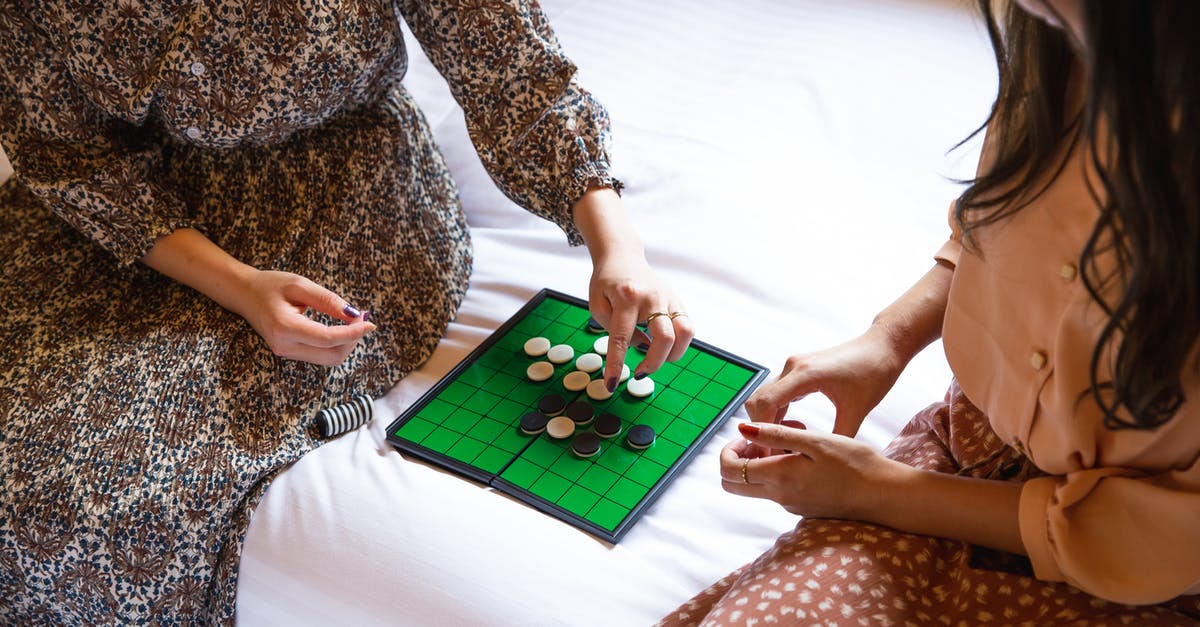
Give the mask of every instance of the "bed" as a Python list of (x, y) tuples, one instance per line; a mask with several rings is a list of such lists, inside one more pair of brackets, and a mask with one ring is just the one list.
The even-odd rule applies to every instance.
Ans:
[[(994, 93), (994, 69), (986, 37), (965, 2), (918, 0), (658, 0), (541, 0), (565, 48), (580, 68), (579, 79), (605, 102), (613, 118), (617, 174), (627, 183), (624, 200), (645, 240), (650, 262), (684, 299), (701, 339), (777, 371), (789, 354), (841, 342), (866, 328), (874, 314), (924, 272), (947, 232), (945, 209), (960, 188), (952, 180), (972, 175), (978, 144), (948, 154), (947, 150), (983, 120)], [(496, 492), (401, 454), (384, 441), (388, 424), (544, 286), (585, 297), (589, 268), (585, 250), (568, 248), (559, 229), (518, 209), (495, 189), (472, 150), (458, 107), (416, 44), (406, 86), (421, 103), (460, 186), (475, 245), (475, 270), (463, 307), (431, 359), (375, 403), (375, 420), (324, 445), (278, 476), (253, 516), (240, 568), (237, 616), (243, 625), (647, 625), (728, 571), (755, 557), (797, 519), (772, 503), (735, 497), (720, 490), (717, 455), (745, 414), (740, 409), (618, 544), (608, 544)], [(919, 355), (858, 436), (881, 449), (915, 411), (940, 397), (950, 378), (939, 344)], [(816, 429), (830, 429), (833, 407), (815, 396), (796, 403), (791, 414)], [(0, 182), (8, 175), (0, 156)]]

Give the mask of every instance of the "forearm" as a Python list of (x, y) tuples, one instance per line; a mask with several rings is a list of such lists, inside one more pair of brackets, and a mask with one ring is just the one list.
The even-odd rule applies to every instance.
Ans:
[(894, 302), (876, 316), (868, 333), (877, 333), (883, 335), (888, 343), (896, 352), (896, 357), (904, 364), (928, 345), (940, 337), (953, 273), (952, 269), (941, 264), (937, 264)]
[(1020, 537), (1019, 506), (1022, 484), (1018, 483), (964, 477), (913, 468), (897, 461), (886, 460), (892, 467), (884, 474), (888, 478), (877, 485), (870, 504), (861, 515), (862, 519), (912, 533), (954, 539), (1022, 555), (1027, 554)]
[(204, 294), (228, 310), (242, 314), (244, 288), (255, 269), (235, 259), (201, 233), (193, 229), (183, 228), (159, 239), (141, 261), (157, 271)]

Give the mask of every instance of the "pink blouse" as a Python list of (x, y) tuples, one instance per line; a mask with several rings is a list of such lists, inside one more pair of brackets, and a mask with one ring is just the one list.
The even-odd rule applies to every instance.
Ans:
[(1008, 219), (973, 232), (975, 247), (963, 243), (951, 211), (952, 235), (935, 258), (955, 269), (942, 334), (950, 367), (967, 397), (989, 416), (994, 431), (1051, 476), (1029, 480), (1022, 489), (1019, 511), (1021, 537), (1039, 580), (1066, 581), (1098, 597), (1119, 602), (1149, 604), (1200, 592), (1200, 378), (1193, 368), (1184, 371), (1185, 401), (1171, 421), (1154, 430), (1109, 430), (1102, 422), (1103, 412), (1089, 394), (1089, 362), (1106, 317), (1080, 282), (1079, 256), (1099, 213), (1087, 187), (1088, 152), (1081, 141), (1058, 178), (1028, 207)]

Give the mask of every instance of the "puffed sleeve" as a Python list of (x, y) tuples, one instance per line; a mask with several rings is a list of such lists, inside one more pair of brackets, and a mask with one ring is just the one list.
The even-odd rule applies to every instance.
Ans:
[[(1098, 468), (1056, 476), (1036, 478), (1025, 484), (1020, 499), (1019, 514), (1021, 535), (1038, 579), (1050, 581), (1065, 581), (1093, 595), (1116, 602), (1135, 604), (1159, 603), (1184, 594), (1200, 594), (1200, 464), (1194, 459), (1188, 467), (1152, 475), (1116, 468)], [(1173, 420), (1193, 419), (1197, 416), (1176, 416)]]
[(574, 80), (575, 66), (565, 56), (540, 7), (532, 0), (401, 0), (401, 12), (426, 53), (449, 84), (455, 98), (465, 112), (469, 134), (488, 172), (503, 194), (530, 211), (561, 226), (574, 246), (584, 242), (572, 220), (571, 207), (591, 187), (610, 187), (620, 191), (621, 184), (611, 174), (609, 159), (609, 121), (606, 109)]
[(161, 147), (148, 139), (146, 131), (130, 121), (111, 116), (95, 103), (118, 97), (116, 85), (89, 79), (86, 87), (73, 80), (72, 64), (81, 60), (67, 59), (40, 27), (11, 6), (0, 10), (0, 142), (8, 153), (16, 179), (44, 201), (55, 213), (117, 257), (124, 265), (143, 257), (157, 238), (185, 225), (181, 204), (155, 182), (156, 167), (161, 161)]

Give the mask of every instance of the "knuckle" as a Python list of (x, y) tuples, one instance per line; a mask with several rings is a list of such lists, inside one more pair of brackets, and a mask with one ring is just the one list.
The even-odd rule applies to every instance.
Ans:
[(636, 284), (630, 281), (623, 281), (616, 285), (615, 293), (621, 298), (627, 300), (636, 300), (640, 292)]

